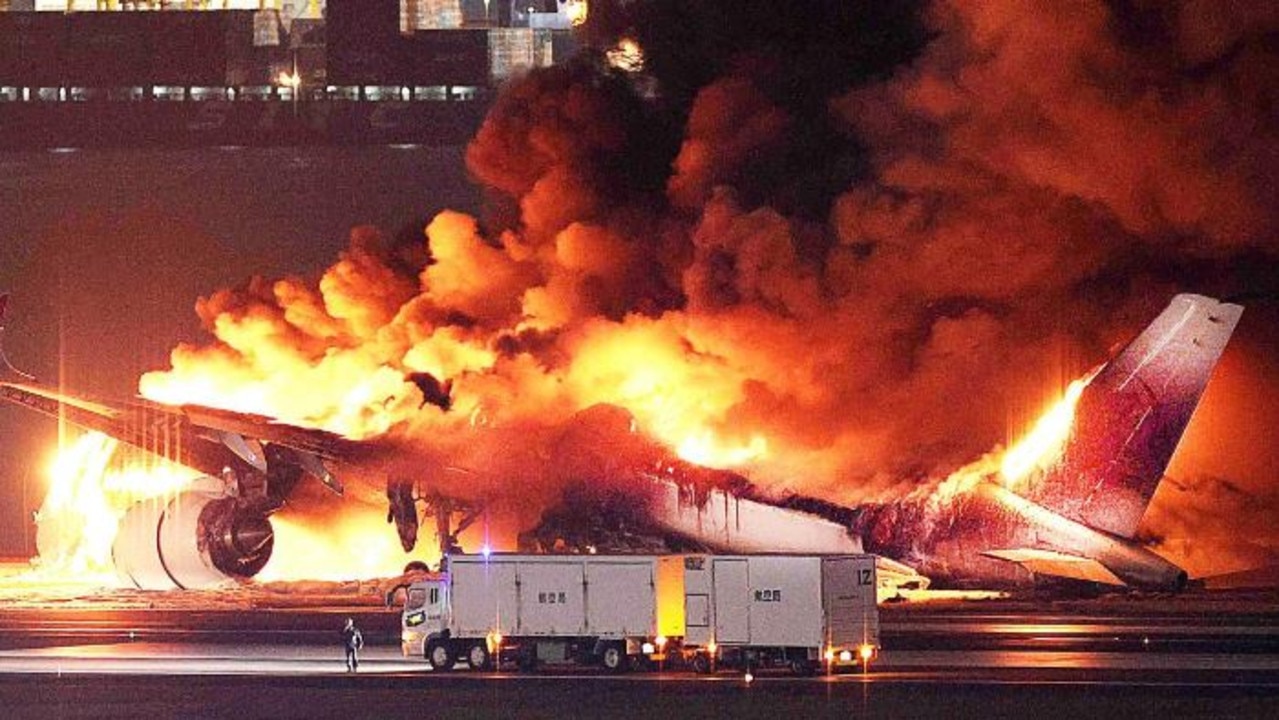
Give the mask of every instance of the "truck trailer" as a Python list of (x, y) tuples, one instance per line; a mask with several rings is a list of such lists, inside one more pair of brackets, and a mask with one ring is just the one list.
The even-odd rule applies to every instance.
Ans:
[(402, 652), (407, 656), (424, 658), (437, 670), (450, 671), (460, 659), (473, 669), (489, 669), (507, 658), (528, 669), (540, 663), (598, 664), (613, 672), (672, 660), (706, 673), (719, 666), (752, 668), (784, 665), (804, 675), (824, 666), (868, 665), (879, 649), (874, 556), (867, 555), (660, 555), (494, 555), (488, 556), (457, 555), (446, 558), (440, 571), (408, 585), (402, 619)]
[(408, 586), (402, 620), (402, 649), (406, 656), (424, 657), (437, 670), (450, 671), (461, 658), (473, 669), (486, 669), (505, 658), (513, 659), (525, 668), (541, 662), (570, 662), (602, 665), (610, 671), (622, 671), (639, 657), (660, 659), (669, 637), (683, 636), (682, 596), (674, 594), (682, 567), (681, 558), (652, 556), (504, 555), (475, 556), (457, 555), (446, 558), (444, 571)]
[(682, 655), (695, 671), (708, 672), (720, 665), (746, 669), (786, 665), (797, 674), (807, 675), (824, 666), (829, 669), (859, 664), (866, 668), (878, 653), (879, 641), (875, 557), (863, 555), (686, 555), (682, 561), (686, 632), (681, 639)]

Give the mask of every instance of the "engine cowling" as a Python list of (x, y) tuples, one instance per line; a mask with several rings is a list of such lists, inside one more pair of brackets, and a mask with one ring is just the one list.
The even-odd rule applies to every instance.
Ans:
[(121, 520), (112, 550), (116, 572), (126, 584), (142, 589), (193, 589), (206, 588), (252, 577), (264, 567), (272, 554), (274, 535), (269, 519), (260, 511), (248, 506), (240, 499), (228, 493), (224, 484), (214, 478), (203, 478), (188, 489), (173, 496), (140, 502), (129, 509)]

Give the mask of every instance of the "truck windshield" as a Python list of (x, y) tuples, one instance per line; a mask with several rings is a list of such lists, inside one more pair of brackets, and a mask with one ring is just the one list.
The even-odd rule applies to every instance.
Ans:
[(410, 588), (408, 592), (406, 604), (406, 610), (412, 610), (420, 608), (425, 604), (426, 598), (426, 590), (423, 588)]

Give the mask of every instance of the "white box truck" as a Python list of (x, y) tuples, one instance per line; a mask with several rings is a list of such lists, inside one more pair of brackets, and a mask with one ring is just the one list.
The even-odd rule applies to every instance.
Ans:
[(874, 556), (864, 555), (759, 555), (735, 556), (689, 555), (683, 558), (686, 632), (682, 640), (684, 656), (695, 671), (706, 672), (719, 665), (749, 668), (786, 665), (799, 674), (810, 674), (818, 668), (862, 664), (867, 667), (879, 650), (879, 633)]
[(402, 622), (402, 650), (406, 656), (425, 657), (436, 670), (451, 670), (460, 658), (474, 669), (488, 668), (505, 656), (528, 668), (541, 662), (597, 663), (614, 672), (626, 669), (636, 657), (661, 658), (668, 637), (682, 636), (682, 594), (660, 591), (664, 577), (673, 588), (683, 570), (681, 557), (632, 556), (514, 555), (495, 554), (490, 556), (450, 556), (442, 572), (408, 586)]
[(706, 673), (718, 666), (750, 668), (784, 666), (805, 675), (823, 666), (868, 665), (880, 647), (874, 557), (870, 555), (684, 555), (652, 556), (500, 555), (449, 557), (443, 571), (408, 585), (402, 619), (402, 650), (406, 656), (424, 657), (438, 670), (451, 670), (459, 660), (482, 670), (507, 657), (526, 667), (545, 662), (597, 663), (612, 671), (623, 671), (639, 660), (659, 662), (676, 656), (697, 671)]

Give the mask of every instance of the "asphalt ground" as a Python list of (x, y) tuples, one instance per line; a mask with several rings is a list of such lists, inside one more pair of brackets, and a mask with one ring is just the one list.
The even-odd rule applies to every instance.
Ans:
[[(99, 608), (90, 603), (65, 608), (0, 607), (0, 717), (83, 718), (548, 717), (806, 718), (810, 717), (1083, 718), (1279, 717), (1279, 605), (1266, 598), (1247, 602), (1218, 596), (1069, 603), (1039, 600), (883, 608), (883, 652), (870, 671), (796, 678), (783, 671), (760, 671), (750, 683), (739, 671), (705, 676), (672, 671), (614, 676), (592, 668), (545, 668), (536, 673), (436, 672), (420, 659), (401, 657), (398, 646), (399, 613), (366, 604), (347, 606), (201, 609), (189, 600), (156, 599), (152, 607)], [(369, 640), (359, 674), (345, 673), (337, 633), (346, 616), (354, 616)]]

